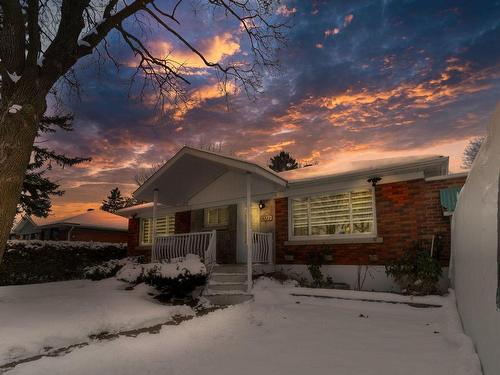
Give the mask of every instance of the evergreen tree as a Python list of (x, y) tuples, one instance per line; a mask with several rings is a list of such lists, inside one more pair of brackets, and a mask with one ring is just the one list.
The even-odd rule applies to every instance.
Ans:
[(270, 168), (276, 172), (280, 172), (288, 170), (296, 169), (300, 166), (295, 159), (291, 157), (289, 153), (282, 150), (280, 153), (270, 159), (269, 169)]
[[(46, 176), (47, 172), (51, 170), (54, 163), (62, 168), (66, 166), (72, 166), (92, 159), (89, 158), (71, 157), (56, 152), (56, 151), (41, 147), (35, 142), (32, 153), (31, 160), (28, 166), (24, 179), (20, 199), (17, 208), (17, 212), (27, 215), (33, 215), (39, 217), (47, 217), (51, 210), (51, 196), (60, 196), (64, 194), (64, 191), (60, 189), (60, 185)], [(66, 131), (73, 131), (72, 124), (73, 117), (69, 115), (44, 116), (39, 123), (38, 130), (38, 136), (48, 133), (53, 133), (59, 129)]]
[(123, 197), (118, 187), (112, 189), (106, 199), (102, 201), (101, 209), (108, 212), (114, 213), (118, 210), (122, 208), (128, 207), (136, 204), (136, 200), (132, 197)]
[(463, 162), (462, 168), (467, 169), (471, 168), (474, 161), (485, 138), (486, 137), (478, 137), (471, 139), (464, 150), (462, 158), (462, 162)]

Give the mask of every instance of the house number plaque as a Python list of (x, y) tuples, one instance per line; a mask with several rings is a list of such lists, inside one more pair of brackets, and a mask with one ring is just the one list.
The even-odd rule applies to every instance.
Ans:
[(269, 222), (273, 220), (273, 215), (265, 215), (261, 216), (261, 222)]

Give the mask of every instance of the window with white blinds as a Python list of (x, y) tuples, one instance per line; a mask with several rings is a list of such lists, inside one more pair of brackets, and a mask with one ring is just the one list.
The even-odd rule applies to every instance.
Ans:
[[(156, 231), (157, 235), (163, 235), (174, 234), (175, 230), (175, 215), (171, 214), (163, 217), (158, 217), (156, 220)], [(152, 218), (141, 218), (140, 241), (142, 245), (148, 245), (152, 244), (153, 220)]]
[(374, 233), (373, 193), (371, 189), (358, 190), (339, 193), (325, 194), (307, 197), (295, 198), (291, 198), (291, 234), (293, 237), (338, 236), (364, 234)]
[(207, 227), (220, 226), (224, 226), (228, 225), (229, 221), (229, 210), (227, 206), (223, 207), (217, 207), (204, 209), (204, 226)]

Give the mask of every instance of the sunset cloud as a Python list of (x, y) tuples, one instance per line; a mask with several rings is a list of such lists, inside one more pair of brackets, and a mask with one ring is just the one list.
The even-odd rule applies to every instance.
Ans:
[[(65, 153), (93, 157), (92, 162), (75, 168), (55, 169), (51, 172), (67, 191), (67, 195), (55, 200), (55, 210), (66, 212), (96, 207), (114, 185), (128, 193), (135, 189), (133, 178), (138, 170), (169, 158), (184, 145), (197, 146), (221, 141), (224, 152), (267, 165), (270, 157), (282, 150), (288, 151), (302, 163), (317, 163), (326, 170), (349, 160), (405, 156), (415, 154), (441, 154), (450, 156), (452, 170), (460, 170), (460, 155), (469, 138), (484, 134), (487, 119), (499, 99), (500, 87), (500, 50), (493, 48), (500, 37), (500, 6), (489, 2), (467, 2), (460, 5), (460, 12), (450, 12), (439, 2), (366, 2), (361, 4), (337, 2), (307, 2), (293, 1), (281, 6), (278, 16), (291, 17), (294, 13), (302, 16), (290, 19), (289, 46), (280, 52), (281, 68), (278, 75), (264, 74), (262, 92), (255, 100), (229, 86), (232, 94), (227, 101), (216, 78), (200, 59), (168, 38), (156, 35), (150, 47), (181, 64), (191, 83), (187, 88), (188, 102), (180, 107), (167, 106), (165, 115), (157, 113), (152, 95), (141, 102), (130, 100), (128, 93), (128, 75), (133, 69), (121, 71), (117, 76), (107, 65), (98, 81), (85, 70), (81, 72), (85, 94), (81, 100), (68, 103), (67, 108), (75, 114), (75, 131), (71, 134), (56, 133), (50, 137), (50, 146)], [(198, 22), (186, 23), (186, 37), (212, 61), (241, 62), (251, 53), (237, 24), (223, 25), (219, 18), (203, 16)]]

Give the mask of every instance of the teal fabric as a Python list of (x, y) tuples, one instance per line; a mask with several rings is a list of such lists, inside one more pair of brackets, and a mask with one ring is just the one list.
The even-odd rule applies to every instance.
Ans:
[(452, 188), (448, 188), (440, 190), (440, 199), (442, 207), (445, 212), (454, 212), (456, 205), (459, 193), (461, 188), (459, 187), (450, 187)]

